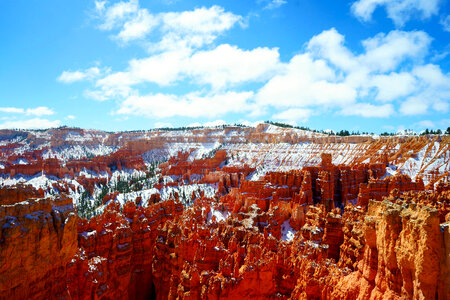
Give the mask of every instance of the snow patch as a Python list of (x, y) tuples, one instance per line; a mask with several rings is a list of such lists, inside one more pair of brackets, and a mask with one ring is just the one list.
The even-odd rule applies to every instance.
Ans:
[(288, 220), (284, 221), (282, 225), (281, 226), (281, 240), (286, 241), (292, 241), (297, 231), (292, 228), (289, 222), (289, 218)]

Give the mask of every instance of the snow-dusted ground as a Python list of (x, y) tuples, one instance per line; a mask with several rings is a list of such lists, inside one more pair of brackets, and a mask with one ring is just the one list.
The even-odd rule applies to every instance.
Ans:
[(317, 144), (306, 142), (292, 145), (287, 143), (273, 144), (229, 144), (222, 147), (229, 152), (230, 159), (228, 161), (228, 166), (242, 166), (245, 164), (257, 169), (257, 170), (250, 179), (256, 180), (261, 176), (268, 172), (275, 171), (287, 171), (295, 169), (301, 169), (305, 166), (311, 166), (321, 164), (321, 153), (333, 153), (333, 164), (348, 164), (353, 163), (363, 155), (368, 146), (359, 144), (346, 144), (342, 143), (328, 144)]
[(53, 180), (45, 175), (45, 174), (40, 173), (33, 176), (18, 175), (13, 177), (2, 175), (4, 176), (0, 176), (0, 186), (9, 186), (19, 184), (28, 184), (32, 185), (35, 189), (39, 189), (40, 188), (44, 189), (52, 184), (57, 182), (56, 178)]
[(281, 226), (281, 240), (286, 241), (292, 241), (295, 235), (296, 231), (290, 225), (289, 220), (288, 218)]
[(223, 145), (219, 142), (211, 143), (179, 143), (175, 143), (167, 144), (164, 148), (160, 149), (153, 149), (146, 152), (142, 155), (144, 160), (147, 164), (156, 162), (160, 162), (167, 161), (171, 157), (176, 156), (180, 152), (192, 152), (189, 156), (188, 161), (192, 161), (195, 159), (200, 159), (205, 156), (218, 149)]
[[(373, 145), (369, 144), (336, 143), (324, 144), (318, 144), (307, 142), (292, 145), (284, 143), (276, 144), (227, 144), (222, 147), (228, 151), (230, 158), (228, 161), (228, 166), (243, 166), (244, 164), (257, 169), (249, 178), (255, 181), (268, 172), (275, 171), (287, 171), (295, 169), (301, 169), (306, 166), (313, 166), (321, 163), (321, 153), (331, 153), (333, 158), (332, 163), (336, 165), (350, 165), (358, 163), (370, 163), (370, 153), (381, 154), (385, 152), (393, 154), (400, 149), (400, 144), (388, 149), (384, 146), (378, 150), (372, 149)], [(393, 175), (401, 173), (409, 175), (414, 181), (417, 176), (422, 176), (425, 184), (429, 182), (429, 174), (437, 170), (440, 175), (450, 171), (450, 149), (448, 144), (435, 142), (425, 146), (403, 163), (396, 166), (392, 165), (386, 168), (388, 175)]]
[(59, 147), (58, 149), (51, 149), (43, 153), (43, 158), (57, 158), (61, 160), (79, 159), (89, 157), (109, 155), (110, 154), (118, 149), (118, 147), (106, 146), (101, 144), (99, 145), (93, 146), (71, 145), (63, 147)]
[(217, 191), (217, 187), (207, 184), (192, 184), (188, 185), (184, 185), (172, 187), (164, 187), (160, 190), (154, 188), (148, 189), (144, 189), (140, 191), (131, 192), (127, 193), (122, 193), (117, 196), (116, 200), (122, 205), (129, 201), (134, 201), (138, 197), (142, 197), (142, 205), (147, 207), (150, 197), (154, 194), (160, 194), (161, 200), (166, 201), (168, 200), (176, 194), (179, 194), (180, 200), (184, 205), (188, 205), (192, 203), (192, 194), (195, 193), (196, 197), (200, 196), (199, 192), (203, 191), (206, 197), (213, 198)]
[(230, 212), (217, 210), (212, 207), (210, 212), (208, 212), (207, 218), (207, 222), (208, 224), (212, 222), (212, 217), (215, 216), (217, 222), (224, 222), (230, 216)]
[[(0, 147), (12, 143), (19, 143), (18, 147), (14, 148), (14, 153), (19, 155), (23, 153), (37, 149), (50, 148), (43, 153), (44, 158), (55, 157), (64, 161), (102, 155), (108, 155), (118, 150), (119, 146), (110, 145), (125, 145), (128, 140), (151, 139), (155, 137), (165, 137), (169, 140), (161, 147), (145, 152), (142, 156), (147, 165), (163, 162), (181, 152), (189, 152), (189, 161), (213, 155), (219, 149), (227, 150), (229, 158), (226, 165), (240, 167), (247, 165), (257, 170), (247, 178), (255, 181), (269, 171), (286, 171), (321, 164), (321, 153), (332, 153), (333, 164), (347, 165), (371, 162), (372, 156), (386, 154), (390, 157), (396, 157), (386, 169), (386, 177), (400, 173), (409, 175), (413, 179), (419, 176), (423, 178), (425, 185), (430, 181), (433, 172), (437, 172), (438, 176), (450, 171), (450, 146), (444, 142), (437, 142), (422, 143), (421, 149), (413, 148), (404, 152), (405, 144), (383, 143), (319, 143), (305, 142), (296, 144), (280, 143), (257, 144), (248, 142), (248, 138), (249, 128), (237, 127), (223, 128), (219, 127), (203, 130), (159, 131), (111, 134), (97, 131), (68, 130), (60, 139), (59, 147), (51, 148), (54, 137), (52, 131), (30, 131), (29, 136), (20, 134), (1, 140)], [(191, 203), (192, 192), (203, 191), (207, 197), (213, 197), (217, 191), (217, 185), (192, 184), (175, 187), (165, 187), (159, 191), (149, 185), (141, 191), (121, 194), (116, 199), (121, 203), (142, 197), (143, 205), (147, 205), (152, 194), (159, 192), (163, 201), (178, 193), (186, 206)], [(27, 183), (39, 188), (51, 187), (58, 179), (40, 174), (33, 176), (24, 176), (19, 174), (12, 178), (7, 175), (0, 175), (0, 186)], [(89, 178), (98, 177), (106, 178), (111, 187), (120, 179), (125, 180), (145, 176), (144, 172), (133, 170), (116, 171), (111, 176), (106, 173), (98, 174), (84, 169), (80, 174)], [(256, 132), (286, 136), (293, 134), (310, 138), (324, 136), (323, 134), (297, 129), (279, 127), (271, 125), (266, 125), (257, 128)], [(73, 184), (76, 188), (68, 191), (74, 200), (74, 204), (79, 204), (84, 188), (73, 179), (66, 178), (58, 180)], [(294, 233), (288, 224), (283, 224), (284, 239), (289, 239)], [(85, 200), (94, 205), (96, 197), (101, 194), (101, 187), (96, 187), (93, 196)], [(27, 160), (19, 158), (14, 163), (27, 164)], [(6, 166), (1, 161), (7, 158), (0, 158), (0, 169)], [(173, 178), (165, 177), (163, 182), (171, 182)], [(191, 140), (200, 140), (208, 142), (187, 142)], [(110, 139), (114, 139), (116, 143), (111, 143)], [(216, 218), (221, 218), (218, 212)]]

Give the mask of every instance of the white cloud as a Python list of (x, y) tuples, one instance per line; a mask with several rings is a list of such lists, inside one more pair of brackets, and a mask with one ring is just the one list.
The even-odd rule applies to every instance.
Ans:
[(422, 128), (434, 128), (435, 126), (435, 125), (432, 121), (428, 120), (424, 120), (414, 124), (415, 127)]
[(0, 112), (9, 113), (17, 113), (21, 114), (25, 112), (24, 109), (20, 108), (10, 107), (0, 107)]
[(293, 108), (292, 108), (279, 113), (272, 116), (273, 119), (278, 119), (288, 121), (300, 121), (306, 123), (311, 115), (313, 115), (313, 111), (309, 109)]
[(258, 103), (275, 107), (321, 107), (328, 109), (341, 106), (343, 115), (357, 115), (367, 117), (383, 117), (394, 113), (394, 105), (377, 106), (367, 102), (373, 99), (384, 102), (391, 101), (401, 101), (407, 97), (411, 98), (401, 105), (400, 112), (409, 115), (426, 113), (430, 108), (440, 113), (448, 111), (448, 99), (450, 99), (450, 76), (442, 72), (437, 65), (421, 65), (424, 57), (428, 52), (431, 39), (425, 32), (419, 31), (407, 32), (394, 30), (386, 34), (379, 34), (362, 42), (365, 52), (358, 55), (353, 54), (344, 44), (345, 38), (334, 29), (330, 29), (315, 36), (308, 43), (306, 53), (297, 55), (290, 62), (283, 73), (272, 78), (258, 93), (256, 97)]
[(370, 21), (373, 13), (378, 6), (384, 6), (388, 16), (398, 26), (402, 26), (413, 16), (418, 15), (421, 19), (426, 19), (438, 13), (440, 0), (358, 0), (352, 4), (351, 10), (354, 15), (363, 21)]
[(376, 96), (376, 100), (383, 101), (391, 101), (408, 95), (415, 91), (417, 82), (416, 78), (412, 74), (405, 72), (399, 73), (393, 72), (389, 74), (382, 74), (373, 76), (372, 79), (371, 84), (377, 88), (378, 92)]
[(215, 89), (251, 82), (266, 80), (280, 67), (278, 49), (258, 48), (246, 51), (227, 44), (223, 44), (211, 50), (198, 51), (193, 54), (190, 50), (183, 48), (177, 51), (168, 51), (142, 59), (135, 59), (131, 60), (127, 71), (113, 73), (98, 80), (96, 84), (99, 90), (95, 91), (88, 91), (86, 95), (100, 101), (119, 96), (124, 98), (130, 94), (133, 86), (143, 83), (155, 83), (161, 86), (170, 85), (183, 78), (187, 78), (195, 84), (210, 85)]
[(347, 116), (352, 116), (373, 117), (388, 117), (394, 114), (394, 109), (392, 104), (387, 104), (378, 106), (367, 103), (356, 103), (352, 105), (345, 108), (341, 112), (341, 114)]
[(287, 3), (287, 1), (283, 0), (270, 0), (268, 4), (263, 8), (265, 9), (269, 9), (269, 10), (278, 8)]
[(279, 66), (279, 56), (278, 49), (258, 48), (246, 51), (227, 44), (223, 44), (212, 50), (196, 52), (189, 60), (186, 72), (194, 77), (196, 82), (203, 84), (209, 84), (215, 88), (224, 87), (230, 84), (239, 84), (251, 81), (267, 80), (272, 75), (273, 75)]
[(147, 10), (140, 9), (137, 13), (136, 17), (128, 21), (123, 25), (123, 29), (117, 34), (116, 38), (123, 42), (128, 42), (132, 40), (140, 39), (146, 36), (154, 28), (158, 25), (159, 21), (157, 18), (150, 14), (149, 14)]
[(426, 102), (422, 101), (421, 97), (414, 96), (409, 98), (406, 101), (401, 104), (400, 108), (400, 112), (405, 115), (416, 115), (423, 114), (427, 113), (428, 106)]
[(208, 34), (213, 33), (220, 33), (230, 29), (234, 24), (243, 18), (230, 12), (225, 12), (222, 7), (215, 5), (209, 8), (201, 7), (192, 11), (174, 12), (165, 13), (161, 15), (163, 20), (163, 27), (166, 32), (173, 32), (182, 33), (189, 35), (200, 33)]
[(113, 38), (125, 43), (134, 40), (141, 39), (149, 35), (150, 32), (157, 31), (157, 34), (152, 34), (153, 40), (156, 36), (156, 42), (150, 42), (150, 49), (154, 51), (175, 50), (183, 47), (192, 48), (197, 48), (211, 43), (223, 32), (230, 29), (236, 23), (242, 21), (242, 17), (226, 11), (221, 7), (216, 5), (209, 8), (201, 7), (190, 11), (174, 12), (170, 12), (155, 14), (151, 14), (146, 8), (140, 8), (138, 0), (131, 0), (128, 2), (119, 2), (110, 6), (96, 3), (96, 12), (102, 22), (99, 28), (108, 31), (117, 29), (120, 31)]
[(55, 112), (47, 107), (42, 107), (44, 106), (40, 107), (29, 109), (26, 110), (26, 115), (44, 116), (45, 115), (53, 115), (54, 113)]
[(226, 114), (232, 112), (241, 112), (250, 110), (253, 106), (248, 100), (253, 96), (253, 92), (227, 92), (222, 94), (215, 94), (203, 96), (196, 93), (191, 93), (186, 95), (180, 96), (169, 94), (151, 94), (143, 96), (131, 96), (121, 103), (121, 107), (117, 110), (116, 114), (135, 115), (162, 118), (177, 116), (190, 117), (206, 117), (210, 118)]
[(449, 111), (450, 88), (450, 74), (444, 74), (439, 66), (431, 64), (416, 66), (411, 72), (417, 79), (417, 88), (418, 92), (407, 98), (400, 106), (400, 112), (405, 115), (418, 115), (427, 113), (431, 109), (440, 113), (445, 113)]
[(189, 58), (190, 51), (181, 48), (179, 51), (169, 51), (143, 59), (135, 59), (130, 61), (128, 72), (121, 72), (112, 74), (104, 79), (98, 81), (98, 85), (112, 85), (116, 86), (118, 82), (123, 85), (133, 85), (145, 82), (151, 82), (156, 83), (159, 85), (168, 85), (179, 79), (182, 74), (186, 69), (186, 65)]
[(309, 54), (301, 54), (293, 57), (282, 74), (274, 77), (263, 87), (260, 90), (256, 96), (258, 104), (263, 105), (271, 105), (275, 107), (295, 107), (318, 106), (322, 105), (329, 106), (339, 106), (351, 103), (356, 99), (356, 92), (352, 87), (336, 81), (336, 75), (332, 69), (322, 60), (313, 60)]
[(72, 120), (76, 119), (76, 117), (72, 115), (67, 115), (66, 119)]
[[(59, 81), (70, 82), (86, 79), (95, 79), (95, 83), (84, 95), (100, 101), (115, 99), (118, 105), (115, 114), (145, 116), (151, 118), (165, 118), (177, 116), (195, 118), (200, 117), (213, 118), (230, 113), (241, 113), (251, 117), (263, 115), (275, 108), (278, 113), (272, 113), (273, 118), (290, 121), (307, 121), (309, 115), (324, 112), (336, 112), (347, 116), (380, 117), (390, 116), (397, 110), (406, 115), (435, 111), (444, 112), (448, 111), (449, 87), (449, 75), (444, 73), (435, 65), (423, 65), (430, 49), (431, 37), (423, 31), (404, 31), (396, 30), (386, 33), (380, 33), (361, 42), (361, 52), (355, 52), (345, 44), (345, 37), (335, 29), (326, 30), (310, 39), (303, 51), (293, 56), (289, 62), (281, 62), (278, 49), (263, 47), (245, 50), (230, 44), (213, 45), (219, 36), (237, 24), (242, 24), (244, 18), (224, 10), (221, 6), (202, 7), (187, 11), (158, 13), (154, 14), (139, 6), (139, 1), (132, 1), (110, 4), (96, 1), (96, 9), (101, 21), (100, 29), (111, 31), (117, 41), (124, 43), (139, 39), (149, 53), (147, 57), (131, 59), (126, 68), (112, 73), (108, 71), (67, 71), (60, 76)], [(256, 91), (242, 92), (243, 88), (248, 89), (244, 84), (262, 82), (263, 86)], [(181, 94), (170, 94), (163, 91), (169, 86)], [(282, 5), (284, 0), (271, 0), (270, 3)], [(371, 4), (388, 6), (383, 0)], [(371, 15), (373, 10), (359, 8)], [(369, 6), (371, 1), (359, 1)], [(164, 89), (154, 88), (153, 83)], [(153, 92), (148, 92), (150, 86)]]
[(450, 15), (448, 15), (444, 18), (442, 18), (440, 22), (443, 27), (443, 30), (449, 32), (450, 32)]
[(39, 129), (54, 128), (60, 126), (61, 122), (58, 120), (51, 121), (46, 119), (35, 118), (33, 119), (17, 121), (7, 121), (3, 123), (0, 123), (0, 128), (5, 129)]
[(111, 30), (121, 25), (121, 24), (126, 18), (131, 16), (139, 10), (139, 5), (138, 0), (131, 0), (128, 2), (120, 2), (116, 3), (111, 6), (106, 8), (105, 1), (96, 1), (95, 5), (97, 14), (103, 21), (99, 28), (103, 30)]
[(95, 1), (95, 11), (98, 13), (100, 13), (104, 11), (105, 7), (106, 1)]
[(365, 55), (360, 56), (359, 61), (371, 70), (385, 72), (392, 70), (398, 67), (400, 63), (409, 58), (416, 60), (420, 60), (428, 51), (431, 40), (427, 33), (420, 31), (413, 31), (409, 32), (394, 30), (387, 34), (381, 33), (372, 38), (367, 39), (363, 41), (363, 45), (366, 51)]
[(0, 112), (11, 113), (23, 114), (30, 115), (38, 116), (49, 115), (53, 115), (54, 111), (51, 109), (47, 107), (41, 106), (42, 107), (30, 108), (26, 109), (13, 107), (0, 107)]
[(307, 50), (317, 57), (323, 58), (327, 60), (337, 67), (345, 71), (353, 70), (359, 67), (358, 62), (355, 58), (353, 54), (344, 45), (345, 37), (338, 32), (335, 28), (331, 28), (330, 30), (326, 30), (319, 34), (311, 38), (307, 45)]
[(365, 69), (369, 72), (385, 72), (393, 70), (402, 62), (409, 58), (416, 60), (420, 60), (427, 52), (432, 39), (424, 31), (415, 31), (409, 32), (394, 30), (387, 34), (381, 33), (373, 37), (362, 41), (365, 51), (362, 55), (356, 56), (344, 45), (345, 37), (332, 28), (321, 33), (313, 37), (309, 42), (307, 49), (317, 57), (324, 58), (338, 68), (345, 72), (355, 71), (361, 69)]
[(92, 79), (96, 78), (102, 75), (102, 74), (101, 70), (97, 67), (93, 67), (83, 71), (79, 70), (75, 71), (63, 71), (63, 73), (56, 79), (59, 81), (65, 83), (73, 83), (73, 82), (85, 80)]

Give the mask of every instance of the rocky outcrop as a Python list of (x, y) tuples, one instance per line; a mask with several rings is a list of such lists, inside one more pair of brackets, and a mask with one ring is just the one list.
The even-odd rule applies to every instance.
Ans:
[(68, 288), (71, 296), (76, 299), (97, 298), (126, 299), (145, 299), (155, 296), (155, 288), (153, 282), (152, 259), (153, 258), (158, 226), (182, 213), (182, 205), (173, 201), (160, 202), (147, 208), (137, 206), (130, 200), (123, 208), (123, 213), (120, 212), (120, 206), (114, 202), (110, 202), (103, 214), (87, 221), (81, 220), (78, 225), (78, 242), (79, 250), (68, 268)]
[(382, 297), (389, 297), (393, 299), (407, 298), (412, 299), (447, 299), (449, 291), (445, 284), (449, 275), (447, 263), (444, 258), (448, 254), (443, 246), (443, 235), (440, 229), (438, 214), (436, 210), (425, 207), (419, 208), (413, 206), (402, 206), (386, 201), (370, 201), (367, 216), (365, 217), (363, 230), (364, 238), (364, 248), (357, 266), (357, 270), (341, 280), (333, 293), (334, 297), (342, 297), (364, 299), (378, 299)]
[(5, 202), (3, 197), (0, 206), (0, 299), (41, 299), (64, 298), (70, 297), (65, 282), (68, 272), (67, 265), (73, 258), (78, 249), (76, 234), (77, 219), (72, 204), (72, 199), (62, 196), (48, 198), (29, 198), (23, 202), (20, 197), (15, 199), (15, 203), (10, 199)]
[(17, 203), (25, 201), (32, 198), (44, 198), (44, 192), (42, 189), (38, 190), (34, 189), (32, 186), (28, 185), (19, 184), (12, 186), (8, 186), (0, 188), (0, 205), (13, 205)]
[(391, 191), (395, 190), (399, 193), (410, 191), (420, 191), (424, 190), (424, 186), (423, 182), (420, 178), (413, 182), (409, 176), (405, 175), (398, 175), (394, 176), (387, 177), (383, 179), (379, 179), (371, 178), (368, 183), (364, 183), (360, 184), (360, 190), (358, 196), (357, 205), (363, 207), (367, 207), (368, 201), (371, 199), (377, 200), (381, 200), (389, 195)]
[[(450, 200), (448, 177), (439, 170), (429, 178), (434, 157), (444, 171), (448, 169), (448, 141), (426, 137), (406, 138), (327, 137), (307, 134), (297, 129), (280, 129), (264, 124), (254, 128), (229, 127), (217, 129), (192, 130), (187, 134), (159, 130), (113, 134), (72, 129), (54, 130), (54, 136), (47, 137), (48, 132), (23, 133), (8, 131), (15, 141), (29, 141), (38, 151), (27, 151), (20, 157), (22, 142), (0, 147), (0, 172), (11, 175), (43, 173), (55, 176), (38, 191), (27, 185), (0, 188), (0, 299), (11, 299), (101, 299), (252, 299), (382, 299), (444, 299), (449, 298)], [(149, 190), (132, 192), (122, 195), (117, 191), (105, 194), (99, 190), (116, 170), (147, 170), (143, 160), (154, 162), (154, 154), (168, 155), (171, 143), (176, 143), (181, 152), (160, 165), (160, 169), (145, 179)], [(46, 151), (77, 144), (76, 139), (83, 145), (106, 145), (120, 148), (111, 154), (79, 159), (44, 158)], [(83, 190), (83, 197), (102, 203), (91, 220), (76, 218), (69, 194), (79, 197)], [(405, 175), (386, 176), (386, 166), (392, 172), (412, 165), (420, 160), (414, 181)], [(199, 184), (189, 191), (193, 200), (184, 207), (177, 201), (183, 196), (174, 190), (180, 185)], [(199, 159), (198, 143), (225, 143), (222, 148)], [(217, 194), (200, 191), (201, 183), (217, 190)], [(18, 182), (18, 178), (2, 177), (2, 182)], [(424, 187), (421, 175), (428, 183), (441, 182)], [(170, 190), (171, 196), (163, 195), (162, 189)], [(293, 145), (273, 145), (282, 141)], [(302, 141), (310, 141), (315, 143), (295, 144)], [(124, 174), (120, 182), (130, 179)], [(427, 159), (417, 156), (419, 150)], [(39, 184), (40, 176), (31, 182)]]

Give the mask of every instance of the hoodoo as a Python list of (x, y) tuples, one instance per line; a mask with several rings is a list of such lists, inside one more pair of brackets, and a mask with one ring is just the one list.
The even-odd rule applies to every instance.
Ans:
[[(255, 128), (243, 127), (182, 131), (167, 135), (151, 132), (139, 137), (134, 133), (108, 134), (76, 149), (64, 140), (70, 129), (53, 130), (48, 136), (50, 143), (44, 139), (35, 140), (32, 132), (17, 144), (14, 132), (3, 132), (4, 145), (0, 149), (0, 229), (0, 299), (358, 299), (450, 299), (450, 227), (449, 138), (444, 136), (430, 148), (424, 137), (363, 139), (350, 140), (317, 136), (304, 136), (302, 131), (294, 129), (275, 130), (266, 124)], [(108, 150), (100, 155), (88, 155), (96, 146)], [(43, 150), (28, 150), (30, 145), (51, 145)], [(286, 133), (298, 142), (285, 143)]]

